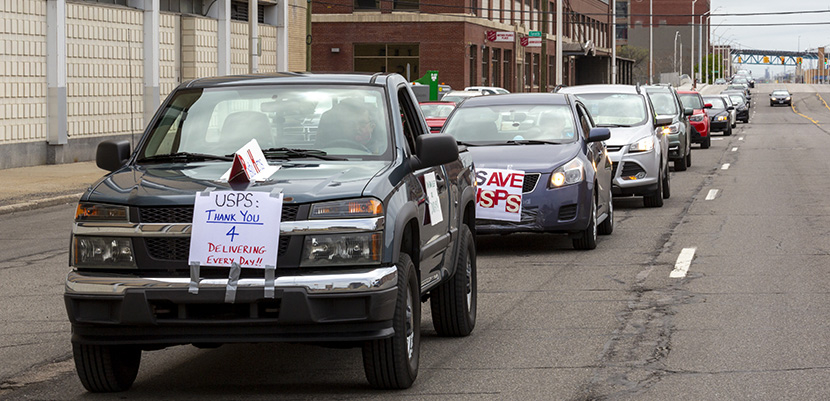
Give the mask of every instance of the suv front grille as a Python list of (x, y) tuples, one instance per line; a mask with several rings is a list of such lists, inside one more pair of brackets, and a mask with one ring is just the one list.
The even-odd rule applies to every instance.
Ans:
[(537, 184), (541, 174), (539, 173), (526, 173), (524, 176), (522, 192), (524, 193), (528, 193), (532, 192), (535, 188)]
[[(154, 259), (159, 260), (170, 261), (187, 262), (189, 254), (190, 242), (190, 237), (152, 237), (145, 238), (145, 242), (149, 256)], [(279, 241), (278, 256), (283, 256), (288, 248), (291, 236), (280, 236)]]
[[(180, 207), (143, 207), (139, 208), (139, 223), (191, 223), (193, 219), (193, 206), (182, 206)], [(296, 221), (299, 209), (299, 205), (283, 205), (281, 221)]]

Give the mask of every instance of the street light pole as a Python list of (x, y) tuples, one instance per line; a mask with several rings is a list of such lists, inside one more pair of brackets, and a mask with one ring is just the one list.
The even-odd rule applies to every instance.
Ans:
[(616, 53), (616, 0), (611, 0), (612, 14), (612, 49), (611, 72), (611, 84), (617, 84), (617, 76)]
[(694, 70), (694, 59), (695, 45), (694, 41), (695, 37), (694, 29), (695, 25), (695, 3), (699, 0), (692, 0), (691, 27), (691, 43), (690, 54), (691, 52), (690, 59), (690, 74), (689, 74), (693, 81), (695, 77)]
[(649, 76), (648, 83), (653, 85), (653, 0), (649, 0)]
[(674, 41), (674, 50), (673, 67), (673, 71), (678, 72), (677, 59), (677, 40), (680, 34), (677, 30), (676, 33)]

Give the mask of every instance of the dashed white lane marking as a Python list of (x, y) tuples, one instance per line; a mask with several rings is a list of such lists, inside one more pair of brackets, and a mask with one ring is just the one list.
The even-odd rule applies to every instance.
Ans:
[(736, 152), (738, 149), (738, 147), (734, 147), (730, 150), (733, 152)]
[(724, 138), (720, 137), (712, 137), (711, 140), (713, 141), (717, 141), (724, 140)]
[(692, 247), (693, 248), (684, 248), (679, 255), (676, 262), (674, 270), (670, 274), (670, 278), (682, 278), (686, 276), (695, 253), (696, 248)]
[(729, 169), (730, 165), (730, 163), (727, 163), (723, 164), (721, 168), (722, 170), (726, 170)]
[(708, 193), (705, 198), (705, 200), (714, 200), (717, 195), (719, 191), (718, 189), (710, 189)]
[(738, 139), (739, 141), (743, 141), (744, 139), (744, 137), (739, 137)]

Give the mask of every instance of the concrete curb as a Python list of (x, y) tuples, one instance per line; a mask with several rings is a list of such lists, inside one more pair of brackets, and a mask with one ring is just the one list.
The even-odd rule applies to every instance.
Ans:
[(39, 199), (27, 202), (20, 203), (2, 206), (0, 206), (0, 215), (8, 214), (22, 211), (38, 209), (40, 208), (57, 205), (70, 202), (77, 203), (83, 194), (84, 193), (78, 193), (74, 194), (64, 195), (54, 197)]

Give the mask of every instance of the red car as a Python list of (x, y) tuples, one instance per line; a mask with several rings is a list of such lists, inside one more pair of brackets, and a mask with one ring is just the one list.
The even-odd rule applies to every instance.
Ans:
[(430, 132), (435, 133), (440, 132), (448, 116), (452, 112), (456, 105), (454, 102), (440, 101), (431, 101), (429, 102), (421, 102), (420, 105), (422, 112), (425, 118), (426, 122), (430, 129)]
[(695, 128), (695, 132), (692, 133), (691, 140), (692, 143), (700, 143), (701, 148), (705, 149), (709, 148), (711, 144), (710, 131), (710, 119), (706, 109), (711, 108), (713, 105), (704, 103), (702, 96), (696, 91), (678, 91), (678, 94), (684, 107), (690, 107), (694, 109), (694, 114), (689, 117), (690, 124)]

